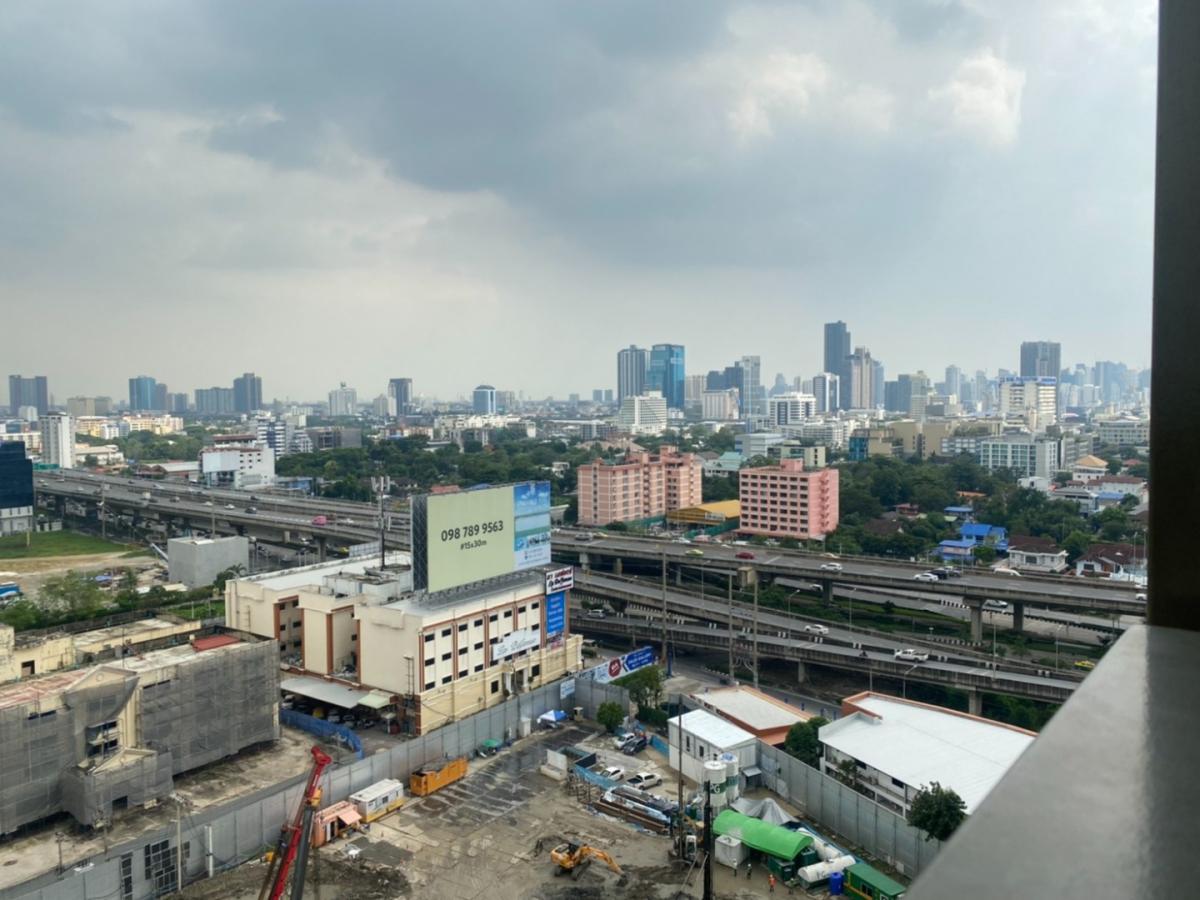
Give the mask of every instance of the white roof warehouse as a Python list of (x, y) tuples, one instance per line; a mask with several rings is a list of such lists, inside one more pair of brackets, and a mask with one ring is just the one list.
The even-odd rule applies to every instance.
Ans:
[(963, 799), (970, 814), (1035, 738), (1036, 733), (958, 711), (865, 691), (843, 700), (842, 719), (821, 728), (818, 736), (824, 748), (822, 770), (834, 775), (840, 762), (850, 757), (858, 764), (859, 783), (874, 794), (877, 801), (904, 813), (920, 788), (935, 781), (954, 790)]

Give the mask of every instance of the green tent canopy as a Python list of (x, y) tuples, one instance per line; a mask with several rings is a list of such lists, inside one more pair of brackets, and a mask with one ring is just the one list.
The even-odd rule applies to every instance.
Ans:
[(744, 815), (728, 808), (721, 812), (716, 818), (713, 824), (713, 831), (717, 836), (728, 835), (740, 839), (742, 843), (751, 848), (789, 862), (795, 859), (814, 840), (811, 836), (797, 832)]

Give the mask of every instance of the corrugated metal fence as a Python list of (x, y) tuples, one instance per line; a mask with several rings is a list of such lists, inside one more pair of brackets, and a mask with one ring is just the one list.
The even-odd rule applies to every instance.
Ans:
[(340, 743), (354, 751), (358, 759), (362, 759), (364, 755), (363, 747), (359, 736), (347, 726), (336, 724), (292, 709), (280, 709), (279, 716), (281, 724), (299, 729), (313, 735)]

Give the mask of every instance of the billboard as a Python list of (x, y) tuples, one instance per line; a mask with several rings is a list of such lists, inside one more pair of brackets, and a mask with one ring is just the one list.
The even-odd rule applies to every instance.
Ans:
[(560, 591), (546, 596), (545, 604), (546, 614), (546, 635), (548, 639), (561, 635), (565, 629), (565, 609), (566, 605), (564, 592)]
[(526, 482), (517, 484), (414, 498), (412, 510), (414, 584), (416, 588), (436, 592), (551, 563), (550, 486), (548, 482)]
[(551, 570), (546, 573), (546, 592), (551, 593), (573, 589), (573, 578), (574, 568), (571, 566)]
[(540, 638), (538, 632), (531, 629), (522, 629), (510, 633), (499, 639), (492, 647), (492, 660), (493, 664), (525, 650), (536, 648), (540, 646)]
[(650, 647), (644, 647), (619, 657), (615, 657), (590, 669), (582, 671), (578, 677), (602, 683), (607, 683), (653, 663), (655, 659), (654, 649)]

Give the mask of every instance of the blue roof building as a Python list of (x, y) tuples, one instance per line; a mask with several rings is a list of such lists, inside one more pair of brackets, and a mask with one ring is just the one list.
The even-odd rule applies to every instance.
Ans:
[(943, 561), (954, 561), (963, 562), (973, 560), (973, 551), (976, 544), (974, 540), (968, 539), (961, 539), (957, 540), (944, 540), (939, 543), (936, 553)]
[(960, 526), (960, 535), (963, 540), (970, 540), (976, 545), (984, 545), (993, 547), (998, 551), (1007, 551), (1007, 533), (1005, 528), (984, 523), (965, 523)]

